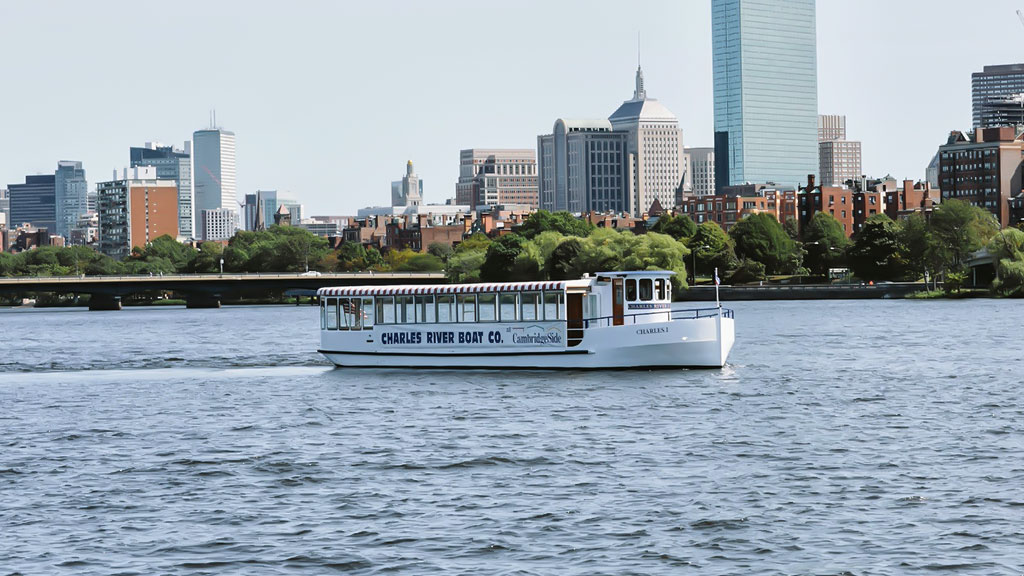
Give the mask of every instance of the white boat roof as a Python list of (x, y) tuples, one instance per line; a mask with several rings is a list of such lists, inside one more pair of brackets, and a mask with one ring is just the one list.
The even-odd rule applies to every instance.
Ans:
[(562, 281), (486, 283), (425, 285), (358, 286), (334, 287), (320, 288), (317, 292), (317, 296), (374, 296), (428, 294), (448, 294), (527, 291), (585, 289), (590, 286), (594, 278), (589, 278), (580, 280)]

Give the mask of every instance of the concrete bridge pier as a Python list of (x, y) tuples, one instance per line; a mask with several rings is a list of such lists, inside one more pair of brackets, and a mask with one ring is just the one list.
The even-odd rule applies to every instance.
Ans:
[(191, 294), (186, 296), (186, 308), (191, 309), (203, 309), (220, 308), (221, 304), (219, 296), (206, 294)]
[(89, 302), (89, 311), (107, 311), (122, 310), (121, 297), (107, 294), (91, 294)]

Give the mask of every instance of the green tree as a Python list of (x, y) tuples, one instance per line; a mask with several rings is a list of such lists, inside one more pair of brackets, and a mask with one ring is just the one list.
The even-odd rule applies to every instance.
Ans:
[(547, 275), (552, 280), (566, 280), (579, 278), (583, 273), (576, 268), (576, 261), (583, 247), (580, 239), (576, 237), (569, 237), (557, 245), (547, 260)]
[(208, 241), (201, 244), (196, 258), (192, 260), (189, 266), (189, 272), (196, 273), (214, 273), (219, 272), (220, 266), (220, 260), (223, 254), (224, 248), (220, 243), (212, 241)]
[(996, 260), (996, 277), (991, 289), (998, 294), (1014, 297), (1024, 297), (1024, 232), (1015, 228), (1008, 228), (995, 235), (988, 245), (987, 250)]
[(697, 271), (705, 274), (712, 274), (715, 268), (719, 269), (720, 275), (724, 275), (726, 271), (735, 267), (737, 262), (734, 242), (716, 222), (708, 220), (699, 225), (695, 234), (689, 243), (689, 247), (696, 258)]
[(337, 257), (337, 270), (341, 272), (359, 271), (367, 269), (367, 261), (366, 263), (367, 252), (363, 245), (357, 242), (343, 242), (336, 251)]
[(725, 281), (729, 284), (741, 284), (763, 280), (765, 277), (765, 267), (763, 263), (748, 259), (741, 259), (736, 267)]
[(586, 237), (594, 231), (595, 226), (588, 221), (576, 218), (569, 212), (561, 211), (552, 213), (545, 210), (538, 210), (532, 214), (516, 229), (516, 233), (527, 239), (531, 239), (545, 231), (556, 231), (564, 235)]
[(511, 233), (501, 236), (496, 240), (491, 242), (487, 249), (486, 258), (480, 269), (480, 278), (485, 281), (493, 282), (510, 281), (514, 276), (516, 260), (524, 248), (526, 241), (523, 237), (516, 233)]
[(926, 220), (923, 214), (919, 212), (915, 212), (905, 219), (900, 225), (900, 245), (904, 252), (904, 258), (907, 268), (905, 277), (914, 281), (923, 275), (929, 278), (933, 278), (935, 272), (941, 265), (937, 258), (933, 240)]
[(453, 254), (453, 249), (451, 245), (441, 242), (432, 242), (427, 249), (427, 253), (436, 257), (445, 262)]
[(806, 254), (804, 258), (805, 265), (813, 275), (826, 276), (830, 268), (840, 265), (844, 259), (844, 253), (849, 243), (841, 223), (830, 214), (819, 210), (809, 221), (803, 233), (803, 246)]
[(794, 241), (799, 241), (800, 239), (799, 223), (797, 219), (791, 216), (786, 218), (783, 227), (787, 235)]
[(886, 281), (902, 279), (908, 272), (909, 266), (904, 257), (906, 251), (901, 242), (901, 233), (899, 225), (884, 214), (876, 214), (868, 219), (854, 237), (854, 244), (848, 251), (848, 259), (854, 274), (863, 280)]
[(399, 271), (424, 272), (442, 271), (444, 268), (444, 261), (440, 258), (432, 254), (416, 253), (411, 256), (401, 265), (395, 270)]
[(786, 234), (781, 225), (773, 216), (765, 213), (757, 213), (745, 217), (732, 227), (730, 234), (735, 243), (737, 257), (751, 259), (764, 264), (768, 274), (791, 273), (800, 266), (800, 255), (795, 242)]
[(685, 214), (678, 215), (674, 215), (670, 213), (665, 213), (660, 217), (650, 229), (650, 231), (669, 235), (678, 240), (688, 239), (694, 236), (697, 231), (697, 226), (689, 215)]
[(984, 246), (999, 231), (999, 226), (992, 214), (981, 208), (956, 199), (946, 199), (932, 213), (929, 228), (933, 242), (933, 247), (944, 268), (948, 270), (960, 271), (969, 255)]

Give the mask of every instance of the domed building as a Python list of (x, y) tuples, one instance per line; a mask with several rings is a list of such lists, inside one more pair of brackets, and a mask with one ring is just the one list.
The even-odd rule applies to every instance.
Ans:
[(677, 194), (681, 189), (686, 170), (682, 132), (679, 128), (677, 117), (656, 99), (647, 97), (642, 70), (638, 65), (634, 95), (632, 99), (624, 102), (609, 118), (613, 131), (628, 133), (627, 153), (633, 156), (630, 193), (632, 211), (637, 215), (647, 212), (656, 198), (662, 206), (676, 206)]
[(623, 103), (608, 119), (574, 120), (558, 119), (551, 133), (538, 136), (538, 183), (540, 208), (548, 210), (567, 210), (574, 213), (595, 212), (626, 212), (638, 217), (649, 210), (656, 199), (662, 207), (675, 207), (686, 171), (683, 139), (676, 116), (656, 99), (647, 97), (642, 70), (638, 65), (634, 98)]

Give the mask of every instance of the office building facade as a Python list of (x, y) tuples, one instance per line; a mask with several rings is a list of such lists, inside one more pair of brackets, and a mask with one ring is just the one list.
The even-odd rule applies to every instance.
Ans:
[(816, 43), (815, 0), (712, 0), (712, 25), (716, 186), (720, 187), (751, 182), (796, 186), (818, 170)]
[(685, 148), (692, 195), (700, 197), (713, 195), (715, 191), (714, 168), (714, 148), (710, 147)]
[[(202, 220), (202, 214), (209, 210), (230, 210), (238, 212), (238, 201), (236, 183), (235, 133), (217, 128), (197, 131), (193, 134), (193, 149), (194, 213)], [(201, 232), (206, 229), (205, 223), (197, 222)]]
[(631, 173), (632, 205), (629, 210), (636, 216), (648, 211), (656, 198), (663, 207), (673, 207), (683, 186), (685, 168), (683, 137), (676, 116), (656, 99), (647, 97), (642, 70), (638, 65), (635, 77), (635, 87), (633, 98), (624, 103), (608, 118), (613, 130), (628, 134), (627, 153), (630, 157)]
[(972, 74), (972, 118), (974, 128), (984, 128), (1020, 125), (1024, 124), (1024, 64), (984, 66), (983, 71)]
[(68, 238), (71, 231), (78, 222), (78, 218), (90, 210), (89, 193), (85, 172), (80, 161), (59, 161), (55, 174), (55, 207), (56, 227), (52, 234)]
[(27, 222), (37, 228), (45, 228), (49, 231), (55, 231), (57, 222), (56, 209), (56, 186), (54, 173), (43, 175), (26, 175), (24, 184), (8, 184), (8, 192), (10, 208), (9, 217), (9, 227), (13, 229)]
[(845, 186), (848, 182), (858, 180), (862, 175), (861, 143), (857, 141), (850, 141), (846, 139), (846, 117), (842, 115), (818, 115), (818, 133), (819, 169), (818, 174), (822, 186)]
[(217, 208), (203, 211), (201, 220), (204, 224), (203, 237), (206, 240), (217, 241), (226, 241), (233, 237), (238, 227), (238, 210)]
[(456, 205), (489, 206), (505, 204), (519, 204), (538, 208), (538, 192), (536, 151), (529, 149), (467, 149), (460, 151), (460, 175), (456, 187)]
[(976, 130), (973, 141), (968, 134), (958, 131), (951, 133), (945, 145), (939, 147), (939, 185), (942, 200), (953, 198), (984, 208), (994, 215), (1002, 228), (1011, 224), (1010, 200), (1020, 194), (1024, 184), (1022, 177), (1022, 162), (1024, 158), (1024, 135), (1019, 135), (1015, 127), (999, 127)]
[(539, 208), (550, 211), (568, 211), (572, 213), (597, 212), (632, 212), (634, 202), (630, 194), (631, 168), (629, 161), (629, 133), (615, 132), (609, 120), (572, 120), (560, 119), (555, 122), (552, 134), (538, 136), (538, 178)]
[(176, 183), (172, 180), (158, 180), (155, 167), (134, 167), (114, 172), (113, 180), (97, 183), (97, 194), (99, 251), (116, 259), (122, 259), (128, 256), (134, 247), (142, 247), (160, 236), (167, 235), (173, 238), (178, 238), (178, 193)]
[(158, 180), (174, 180), (178, 189), (179, 233), (182, 238), (196, 238), (194, 225), (195, 217), (193, 205), (194, 185), (192, 167), (192, 142), (186, 141), (182, 150), (169, 146), (164, 146), (154, 142), (148, 142), (142, 147), (130, 147), (130, 167), (151, 166), (155, 168)]

